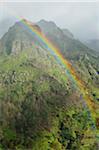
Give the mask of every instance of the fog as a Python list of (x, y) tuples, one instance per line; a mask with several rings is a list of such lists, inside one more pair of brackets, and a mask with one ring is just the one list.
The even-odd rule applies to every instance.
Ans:
[(92, 0), (89, 2), (82, 2), (81, 0), (78, 2), (69, 2), (45, 2), (25, 2), (26, 0), (23, 2), (10, 2), (12, 1), (8, 2), (10, 0), (6, 0), (8, 1), (0, 2), (0, 35), (1, 37), (15, 21), (16, 20), (23, 18), (25, 18), (32, 21), (32, 22), (36, 22), (42, 19), (53, 21), (60, 27), (62, 28), (66, 28), (68, 29), (74, 34), (75, 38), (79, 39), (84, 41), (88, 39), (95, 39), (99, 38), (99, 2), (91, 2)]

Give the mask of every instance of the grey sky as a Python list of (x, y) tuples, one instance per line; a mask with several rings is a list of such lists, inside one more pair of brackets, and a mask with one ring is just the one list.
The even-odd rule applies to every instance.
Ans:
[[(34, 22), (36, 22), (42, 19), (54, 21), (57, 25), (63, 28), (67, 28), (73, 33), (76, 38), (81, 38), (79, 39), (84, 40), (94, 38), (99, 38), (99, 2), (91, 2), (92, 0), (89, 2), (51, 2), (44, 2), (42, 3), (38, 2), (32, 3), (34, 2), (8, 2), (10, 3), (4, 2), (0, 2), (0, 22), (4, 24), (8, 18), (17, 18), (16, 16), (22, 17), (26, 18)], [(81, 1), (83, 0), (79, 0)]]

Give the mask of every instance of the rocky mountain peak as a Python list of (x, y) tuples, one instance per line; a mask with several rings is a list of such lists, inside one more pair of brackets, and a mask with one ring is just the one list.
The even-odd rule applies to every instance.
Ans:
[(25, 19), (23, 19), (17, 22), (11, 27), (9, 28), (8, 32), (4, 35), (0, 41), (0, 44), (2, 48), (2, 50), (5, 54), (6, 51), (7, 54), (14, 53), (18, 53), (28, 48), (31, 48), (33, 44), (36, 45), (36, 44), (39, 45), (40, 43), (39, 38), (33, 33), (34, 31), (32, 30), (35, 30), (41, 33), (42, 33), (41, 29), (37, 24), (33, 23), (32, 22)]

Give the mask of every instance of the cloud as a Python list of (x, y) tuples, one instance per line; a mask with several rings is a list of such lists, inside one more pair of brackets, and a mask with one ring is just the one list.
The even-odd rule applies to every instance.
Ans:
[(99, 38), (99, 27), (98, 29), (99, 23), (99, 15), (98, 17), (99, 11), (99, 5), (96, 3), (71, 3), (73, 4), (66, 6), (68, 7), (64, 7), (66, 8), (66, 12), (63, 14), (59, 16), (56, 17), (58, 18), (54, 19), (58, 21), (56, 22), (62, 27), (66, 27), (70, 29), (75, 35), (77, 37), (82, 39), (95, 38)]
[(1, 20), (10, 16), (17, 18), (18, 18), (18, 16), (26, 18), (34, 22), (36, 22), (42, 19), (55, 21), (57, 25), (63, 28), (67, 28), (71, 30), (77, 39), (78, 38), (84, 40), (92, 38), (99, 38), (99, 27), (98, 29), (99, 23), (99, 15), (98, 17), (99, 11), (99, 3), (93, 2), (70, 2), (47, 2), (39, 3), (41, 2), (34, 2), (36, 3), (30, 2), (10, 2), (8, 3), (4, 3), (1, 5), (0, 6), (0, 16)]

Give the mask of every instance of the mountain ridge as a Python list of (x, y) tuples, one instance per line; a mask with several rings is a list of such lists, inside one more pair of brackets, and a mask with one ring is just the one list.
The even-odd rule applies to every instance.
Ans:
[[(56, 24), (51, 21), (47, 22), (49, 21), (42, 20), (37, 23), (33, 23), (25, 19), (24, 18), (24, 22), (25, 20), (28, 26), (28, 24), (32, 27), (33, 25), (34, 29), (36, 26), (36, 29), (40, 32), (44, 32), (44, 33), (47, 37), (51, 41), (58, 47), (59, 47), (60, 50), (62, 54), (68, 57), (71, 57), (73, 59), (72, 53), (74, 52), (75, 53), (75, 57), (79, 57), (77, 56), (81, 53), (84, 54), (88, 51), (89, 53), (90, 49), (89, 48), (84, 45), (84, 44), (77, 40), (73, 38), (71, 38), (67, 35), (66, 37), (66, 33), (64, 34), (63, 30), (56, 26)], [(27, 39), (27, 41), (33, 41), (33, 38), (35, 42), (34, 42), (35, 44), (37, 40), (38, 42), (38, 40), (34, 35), (33, 37), (31, 33), (30, 35), (30, 30), (29, 32), (27, 27), (27, 29), (25, 29), (25, 25), (22, 25), (22, 21), (23, 22), (22, 20), (18, 22), (13, 25), (13, 27), (11, 27), (7, 33), (1, 38), (0, 42), (2, 46), (2, 50), (3, 49), (7, 49), (2, 45), (6, 45), (6, 42), (5, 44), (2, 44), (3, 39), (6, 39), (7, 42), (7, 39), (8, 39), (8, 42), (7, 43), (9, 43), (9, 39), (7, 36), (7, 34), (11, 34), (11, 30), (15, 30), (13, 31), (12, 32), (16, 32), (15, 31), (16, 30), (17, 33), (14, 34), (12, 38), (13, 42), (14, 40), (14, 36), (18, 35), (18, 31), (19, 29), (19, 35), (20, 33), (21, 28), (24, 31), (25, 35), (23, 35), (25, 40), (26, 37)], [(21, 34), (19, 38), (21, 37), (23, 33), (22, 32), (21, 30)], [(40, 40), (38, 44), (42, 45), (42, 43), (40, 43)], [(16, 27), (18, 26), (18, 23), (20, 28)], [(6, 38), (2, 38), (6, 36), (6, 37), (8, 38)], [(11, 47), (10, 50), (8, 51), (11, 51)], [(13, 28), (17, 28), (15, 29)], [(49, 28), (49, 32), (48, 30)], [(70, 32), (69, 34), (71, 34)], [(28, 35), (29, 33), (29, 37)]]

